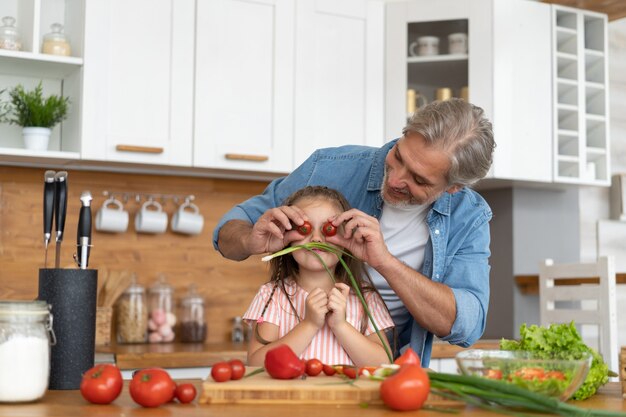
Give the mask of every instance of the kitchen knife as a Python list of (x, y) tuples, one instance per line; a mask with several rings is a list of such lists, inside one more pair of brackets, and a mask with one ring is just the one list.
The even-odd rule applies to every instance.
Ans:
[(56, 185), (55, 196), (55, 213), (54, 213), (56, 228), (56, 241), (55, 264), (55, 268), (60, 268), (61, 249), (61, 245), (63, 238), (67, 208), (67, 181), (68, 173), (65, 171), (55, 173), (55, 181)]
[(80, 199), (81, 201), (81, 206), (77, 231), (77, 251), (76, 260), (81, 270), (82, 269), (86, 269), (88, 265), (88, 261), (91, 242), (92, 220), (91, 206), (92, 196), (89, 191), (84, 191), (81, 195)]
[(44, 173), (44, 180), (43, 213), (43, 220), (44, 242), (45, 251), (44, 264), (44, 268), (47, 268), (47, 264), (48, 246), (51, 239), (51, 235), (54, 210), (55, 186), (55, 171), (49, 170)]

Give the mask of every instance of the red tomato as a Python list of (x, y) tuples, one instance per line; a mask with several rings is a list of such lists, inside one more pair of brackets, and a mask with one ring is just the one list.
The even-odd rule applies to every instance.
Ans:
[(328, 222), (323, 225), (322, 230), (322, 234), (323, 234), (328, 237), (336, 235), (337, 231), (337, 227), (332, 224), (331, 222)]
[(553, 370), (545, 373), (545, 379), (552, 379), (565, 380), (566, 378), (564, 374), (560, 371)]
[(355, 379), (357, 376), (358, 368), (353, 366), (344, 366), (343, 369), (343, 374), (347, 376), (347, 377), (351, 379)]
[(230, 380), (232, 376), (232, 369), (230, 364), (226, 362), (218, 362), (213, 365), (211, 371), (211, 375), (213, 379), (217, 382), (224, 382)]
[(333, 366), (327, 365), (323, 365), (323, 371), (325, 375), (330, 376), (334, 375), (337, 371), (336, 370)]
[(421, 367), (421, 362), (419, 357), (412, 348), (408, 347), (410, 348), (406, 349), (404, 353), (394, 361), (394, 363), (400, 365), (413, 364), (420, 365)]
[(402, 366), (397, 373), (385, 379), (380, 386), (380, 392), (381, 398), (386, 405), (392, 409), (401, 411), (410, 410), (416, 410), (422, 407), (427, 398), (430, 391), (430, 382), (427, 373), (419, 365), (411, 364)]
[(315, 376), (319, 375), (322, 371), (324, 367), (323, 363), (320, 360), (316, 359), (309, 359), (306, 363), (306, 374), (310, 376)]
[(177, 397), (180, 402), (184, 404), (192, 402), (196, 396), (196, 389), (194, 385), (189, 383), (185, 383), (177, 386), (175, 392)]
[(523, 379), (528, 380), (538, 379), (539, 380), (543, 380), (545, 376), (545, 372), (542, 368), (524, 367), (515, 372), (514, 375)]
[(304, 223), (300, 226), (297, 227), (297, 230), (301, 235), (306, 236), (310, 234), (312, 230), (312, 226), (308, 221), (304, 221)]
[(130, 394), (135, 402), (144, 407), (157, 407), (170, 401), (175, 394), (176, 385), (168, 373), (164, 369), (158, 368), (147, 368), (135, 373), (129, 385)]
[(502, 379), (502, 371), (497, 369), (488, 369), (485, 374), (484, 376), (487, 378), (491, 379), (495, 379), (499, 380)]
[(95, 366), (84, 373), (80, 386), (80, 390), (83, 397), (88, 401), (95, 404), (108, 404), (115, 400), (119, 395), (123, 386), (123, 382), (121, 372), (115, 365), (109, 364), (101, 364)]
[(233, 359), (228, 362), (231, 368), (231, 375), (230, 379), (233, 380), (238, 380), (242, 378), (244, 376), (245, 372), (245, 366), (243, 362), (241, 360), (237, 359)]

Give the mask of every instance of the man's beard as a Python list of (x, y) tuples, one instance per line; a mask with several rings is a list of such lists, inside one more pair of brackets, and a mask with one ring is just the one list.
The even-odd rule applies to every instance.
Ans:
[(381, 190), (381, 196), (385, 204), (395, 208), (405, 208), (410, 206), (422, 204), (413, 196), (409, 193), (408, 189), (400, 191), (409, 198), (405, 200), (395, 201), (391, 201), (385, 197), (385, 195), (389, 188), (388, 183), (388, 170), (386, 165), (384, 172), (384, 175)]

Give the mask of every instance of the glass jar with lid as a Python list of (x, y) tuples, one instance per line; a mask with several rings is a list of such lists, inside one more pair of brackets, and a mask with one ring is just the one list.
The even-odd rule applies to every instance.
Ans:
[(147, 339), (148, 310), (146, 300), (145, 289), (142, 285), (138, 284), (136, 275), (133, 275), (131, 284), (118, 299), (115, 306), (117, 321), (117, 339), (118, 343), (145, 343)]
[(180, 306), (180, 336), (181, 342), (192, 343), (201, 343), (205, 341), (207, 334), (207, 325), (205, 319), (204, 299), (197, 293), (195, 284), (190, 284), (187, 295), (181, 299)]
[(0, 301), (0, 371), (0, 402), (28, 402), (40, 399), (45, 393), (48, 386), (50, 367), (50, 346), (56, 342), (52, 328), (52, 315), (48, 304), (43, 301)]
[(15, 25), (16, 21), (14, 17), (8, 16), (2, 17), (2, 26), (0, 26), (0, 49), (4, 49), (8, 50), (19, 51), (22, 49), (21, 37), (17, 28)]
[(160, 274), (155, 283), (149, 288), (149, 311), (148, 330), (149, 328), (148, 341), (151, 343), (161, 343), (174, 341), (175, 336), (174, 327), (176, 325), (177, 319), (173, 309), (173, 287), (167, 283), (165, 275)]
[(55, 23), (51, 25), (51, 32), (43, 36), (42, 53), (47, 54), (65, 56), (71, 56), (71, 49), (68, 37), (63, 32), (63, 25), (59, 23)]

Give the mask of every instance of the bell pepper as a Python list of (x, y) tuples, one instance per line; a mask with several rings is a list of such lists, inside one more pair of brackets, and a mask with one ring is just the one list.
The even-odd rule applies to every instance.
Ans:
[(304, 374), (305, 370), (305, 366), (304, 362), (300, 360), (289, 346), (284, 344), (282, 344), (274, 348), (273, 348), (266, 353), (264, 364), (266, 372), (272, 377), (276, 379), (291, 379), (296, 378)]

